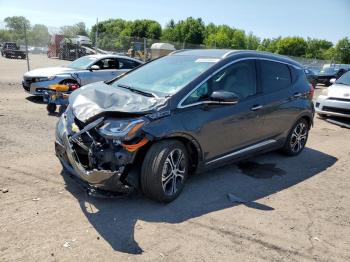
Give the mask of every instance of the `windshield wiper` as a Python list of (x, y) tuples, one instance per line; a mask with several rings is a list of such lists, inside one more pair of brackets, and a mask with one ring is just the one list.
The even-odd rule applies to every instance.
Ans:
[(122, 84), (117, 84), (118, 87), (124, 88), (130, 90), (132, 92), (136, 93), (149, 97), (155, 97), (155, 95), (151, 93), (143, 91), (136, 89), (135, 88), (128, 85)]

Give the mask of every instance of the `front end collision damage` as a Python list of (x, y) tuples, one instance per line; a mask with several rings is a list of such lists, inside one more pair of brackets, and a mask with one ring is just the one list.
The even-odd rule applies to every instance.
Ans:
[[(139, 185), (139, 173), (141, 164), (138, 165), (137, 156), (155, 140), (159, 138), (149, 133), (142, 126), (136, 130), (131, 129), (133, 133), (131, 138), (113, 138), (110, 133), (101, 131), (111, 119), (110, 114), (106, 113), (100, 114), (97, 119), (87, 124), (83, 124), (75, 117), (70, 106), (67, 111), (61, 117), (57, 125), (55, 146), (56, 154), (65, 170), (87, 183), (90, 189), (96, 190), (100, 189), (104, 191), (113, 192), (124, 194), (131, 194)], [(171, 111), (163, 110), (156, 113), (147, 114), (141, 117), (139, 113), (134, 118), (138, 124), (140, 118), (145, 124), (167, 116)], [(114, 117), (119, 114), (114, 112)]]

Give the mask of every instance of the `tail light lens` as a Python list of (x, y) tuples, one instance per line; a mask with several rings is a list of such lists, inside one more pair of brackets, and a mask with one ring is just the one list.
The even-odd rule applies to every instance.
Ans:
[(314, 95), (314, 89), (312, 85), (313, 84), (309, 84), (310, 89), (309, 90), (309, 97), (312, 99)]

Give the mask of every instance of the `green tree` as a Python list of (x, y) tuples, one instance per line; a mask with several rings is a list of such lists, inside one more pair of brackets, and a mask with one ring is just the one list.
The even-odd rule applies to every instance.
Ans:
[(84, 22), (80, 22), (73, 25), (69, 25), (63, 26), (60, 28), (60, 34), (70, 38), (76, 37), (76, 35), (81, 35), (88, 36), (88, 32), (86, 26)]
[(11, 17), (6, 17), (4, 20), (6, 24), (6, 25), (10, 30), (19, 31), (17, 32), (22, 32), (24, 28), (24, 24), (28, 30), (29, 28), (30, 30), (30, 21), (24, 17), (22, 16), (13, 16)]
[(205, 36), (205, 26), (201, 18), (194, 19), (193, 17), (189, 17), (185, 20), (181, 20), (176, 23), (168, 24), (166, 28), (164, 29), (164, 33), (162, 39), (165, 40), (177, 42), (182, 42), (194, 44), (202, 44)]
[(252, 34), (254, 33), (250, 32), (246, 37), (246, 48), (249, 50), (257, 50), (260, 44), (260, 38), (259, 38), (256, 36)]
[(278, 41), (277, 48), (277, 53), (285, 55), (294, 56), (299, 56), (297, 57), (304, 56), (307, 48), (307, 44), (305, 40), (301, 37), (285, 37)]
[(233, 33), (232, 41), (231, 43), (231, 47), (234, 49), (246, 49), (246, 36), (244, 31), (236, 29)]
[(327, 50), (333, 46), (332, 42), (325, 40), (319, 39), (315, 39), (307, 38), (307, 47), (305, 57), (309, 58), (324, 59), (325, 59), (325, 54), (326, 50)]
[(49, 41), (50, 35), (46, 26), (41, 24), (35, 24), (32, 28), (28, 35), (30, 45), (40, 46), (44, 46), (47, 45), (48, 41)]
[(231, 46), (232, 39), (233, 37), (234, 29), (233, 29), (226, 25), (215, 26), (215, 28), (213, 24), (209, 25), (209, 29), (207, 26), (206, 31), (206, 37), (204, 41), (204, 42), (207, 47), (222, 48), (230, 48)]
[(279, 38), (272, 38), (274, 39), (267, 38), (263, 39), (257, 49), (257, 50), (262, 51), (270, 52), (272, 53), (276, 53), (277, 49), (278, 43), (281, 39), (281, 37), (277, 37)]
[(347, 37), (340, 39), (337, 43), (335, 47), (335, 55), (337, 60), (341, 63), (350, 64), (350, 41), (348, 37)]

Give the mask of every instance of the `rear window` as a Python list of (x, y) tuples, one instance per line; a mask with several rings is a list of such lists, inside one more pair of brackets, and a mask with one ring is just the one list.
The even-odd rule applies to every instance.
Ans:
[(289, 67), (286, 65), (281, 63), (269, 61), (261, 61), (261, 75), (262, 89), (263, 89), (265, 93), (269, 93), (274, 92), (290, 87), (291, 83), (292, 83), (291, 77), (291, 73)]
[(140, 65), (141, 64), (135, 61), (124, 59), (119, 58), (118, 60), (119, 62), (119, 69), (132, 69)]

